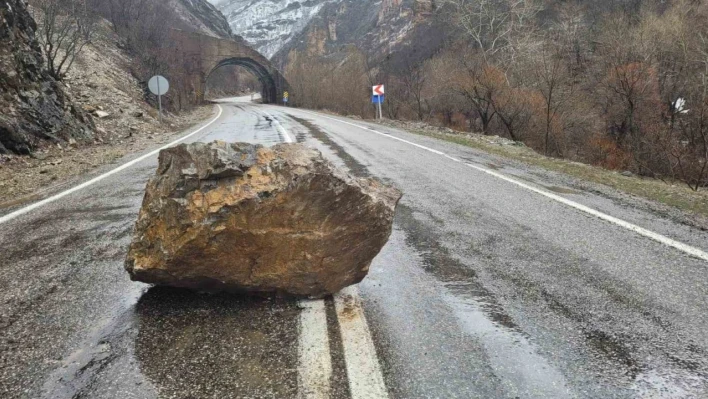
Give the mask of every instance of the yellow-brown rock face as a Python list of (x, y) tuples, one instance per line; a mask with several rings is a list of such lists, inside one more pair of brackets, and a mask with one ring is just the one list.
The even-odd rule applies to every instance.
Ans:
[(133, 280), (207, 291), (229, 291), (314, 297), (321, 297), (361, 281), (368, 272), (370, 263), (386, 242), (391, 231), (395, 206), (402, 195), (399, 191), (370, 179), (355, 179), (338, 170), (317, 151), (298, 144), (282, 144), (270, 148), (242, 143), (213, 142), (209, 144), (197, 143), (171, 148), (160, 152), (158, 172), (148, 184), (125, 267)]

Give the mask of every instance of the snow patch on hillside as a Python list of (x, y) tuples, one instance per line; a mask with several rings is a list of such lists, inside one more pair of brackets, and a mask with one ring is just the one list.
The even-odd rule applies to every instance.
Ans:
[(303, 1), (295, 0), (208, 0), (214, 5), (225, 15), (234, 33), (241, 36), (251, 45), (267, 57), (270, 58), (296, 35), (302, 31), (326, 3), (339, 2), (343, 0), (307, 0)]

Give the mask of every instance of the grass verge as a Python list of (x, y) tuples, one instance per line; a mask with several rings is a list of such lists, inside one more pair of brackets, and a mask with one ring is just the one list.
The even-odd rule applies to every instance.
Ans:
[(405, 129), (409, 132), (470, 147), (503, 157), (515, 160), (531, 165), (562, 173), (584, 180), (605, 185), (620, 191), (659, 202), (666, 205), (674, 207), (686, 212), (708, 218), (708, 190), (693, 191), (682, 182), (668, 183), (654, 179), (635, 176), (625, 176), (617, 172), (598, 167), (565, 160), (547, 157), (537, 153), (528, 147), (496, 144), (484, 140), (484, 136), (472, 137), (459, 134), (440, 133), (417, 129)]

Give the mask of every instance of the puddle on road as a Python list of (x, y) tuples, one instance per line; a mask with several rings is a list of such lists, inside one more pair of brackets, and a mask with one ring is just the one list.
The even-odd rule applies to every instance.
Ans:
[(629, 377), (634, 378), (641, 372), (641, 368), (637, 362), (633, 357), (630, 350), (618, 339), (609, 335), (603, 331), (597, 330), (583, 332), (589, 345), (601, 353), (607, 358), (622, 365), (625, 372)]
[(128, 292), (120, 299), (117, 309), (125, 309), (121, 313), (107, 317), (96, 324), (91, 331), (86, 331), (84, 340), (77, 349), (60, 360), (60, 364), (46, 379), (42, 387), (42, 398), (79, 398), (92, 396), (86, 392), (91, 390), (102, 372), (123, 355), (121, 348), (113, 344), (124, 336), (132, 326), (133, 321), (132, 308), (143, 293), (144, 289), (139, 288)]
[[(650, 344), (654, 347), (650, 353), (646, 349), (638, 349), (644, 344), (636, 342), (648, 336), (638, 331), (635, 336), (628, 329), (602, 327), (603, 323), (594, 319), (595, 315), (584, 308), (579, 308), (561, 294), (555, 294), (549, 291), (541, 284), (524, 277), (521, 273), (508, 272), (501, 268), (493, 271), (496, 278), (507, 281), (514, 286), (522, 301), (538, 303), (550, 311), (574, 324), (573, 330), (577, 331), (579, 340), (574, 345), (593, 367), (593, 378), (605, 384), (611, 382), (614, 386), (642, 393), (635, 397), (678, 398), (708, 397), (708, 377), (702, 364), (685, 358), (700, 359), (705, 357), (698, 347), (685, 341), (691, 341), (691, 337), (681, 337), (682, 341), (677, 352), (661, 341), (668, 336)], [(646, 323), (653, 324), (673, 336), (676, 330), (669, 322), (663, 320), (648, 308), (644, 308), (629, 300), (628, 292), (629, 287), (616, 286), (610, 283), (602, 284), (603, 280), (596, 275), (588, 285), (596, 286), (610, 299), (609, 303), (616, 303), (635, 309), (643, 314)], [(671, 395), (666, 392), (691, 392), (690, 395)], [(517, 256), (535, 258), (529, 254), (517, 252)], [(660, 373), (661, 378), (649, 378), (645, 376)], [(564, 269), (567, 265), (555, 261), (556, 266)], [(554, 259), (540, 259), (544, 262), (554, 262)], [(655, 392), (647, 396), (646, 392)], [(683, 358), (678, 357), (679, 352)]]
[(482, 345), (489, 359), (489, 364), (508, 390), (520, 397), (573, 397), (562, 373), (539, 354), (536, 345), (530, 342), (527, 336), (504, 310), (494, 295), (480, 283), (474, 270), (453, 257), (435, 234), (435, 230), (415, 218), (413, 210), (405, 205), (399, 205), (396, 217), (396, 225), (405, 231), (407, 245), (416, 249), (422, 258), (425, 271), (436, 278), (445, 289), (440, 294), (457, 318), (461, 327)]
[(519, 274), (509, 274), (497, 271), (496, 273), (498, 277), (508, 281), (526, 295), (531, 295), (525, 300), (541, 301), (554, 313), (578, 325), (579, 330), (592, 354), (608, 361), (618, 376), (625, 375), (632, 380), (643, 370), (630, 349), (618, 338), (610, 335), (600, 330), (588, 328), (589, 322), (586, 315), (580, 313), (563, 303), (562, 299), (555, 296), (545, 288)]
[(415, 248), (420, 252), (424, 262), (425, 270), (442, 282), (452, 291), (458, 293), (464, 293), (469, 298), (479, 302), (490, 319), (502, 326), (512, 329), (517, 329), (517, 325), (513, 321), (504, 311), (492, 293), (482, 286), (477, 279), (477, 275), (473, 270), (452, 257), (447, 249), (439, 241), (439, 237), (435, 236), (431, 230), (415, 219), (412, 208), (399, 203), (396, 214), (396, 224), (406, 232), (406, 240), (408, 245)]

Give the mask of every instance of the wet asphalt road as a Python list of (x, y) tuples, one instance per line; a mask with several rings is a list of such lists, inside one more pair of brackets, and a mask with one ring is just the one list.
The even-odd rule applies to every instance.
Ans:
[[(219, 120), (187, 141), (229, 140), (273, 144), (285, 140), (278, 124), (295, 140), (320, 149), (328, 157), (357, 176), (374, 176), (404, 191), (391, 240), (375, 260), (370, 275), (358, 288), (390, 398), (708, 398), (708, 263), (422, 148), (326, 117), (295, 109), (226, 102)], [(298, 385), (298, 303), (292, 301), (202, 295), (130, 282), (122, 266), (145, 183), (157, 165), (153, 157), (74, 194), (0, 225), (0, 398), (297, 398)], [(513, 163), (475, 150), (359, 121), (349, 122), (438, 150), (448, 155), (496, 171), (706, 251), (708, 247), (708, 233), (649, 209), (645, 204), (605, 190), (594, 189), (566, 177)], [(333, 398), (349, 398), (342, 343), (331, 299), (326, 302), (333, 370)]]

